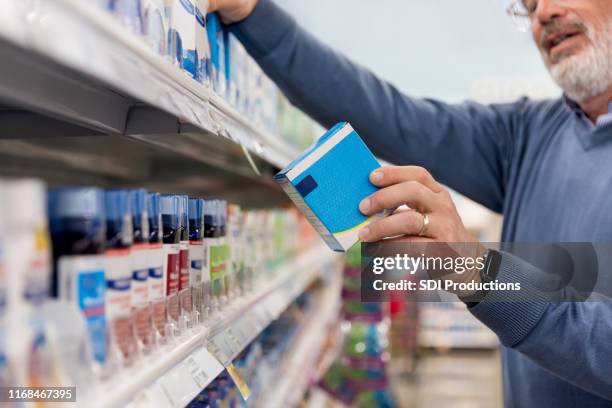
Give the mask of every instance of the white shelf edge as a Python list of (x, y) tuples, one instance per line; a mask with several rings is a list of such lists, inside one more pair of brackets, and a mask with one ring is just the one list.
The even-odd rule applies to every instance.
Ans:
[[(237, 353), (245, 347), (314, 281), (319, 277), (325, 264), (333, 260), (336, 255), (332, 253), (322, 244), (317, 244), (290, 263), (281, 267), (276, 276), (270, 283), (259, 288), (247, 298), (229, 305), (222, 311), (223, 316), (200, 327), (177, 339), (171, 344), (158, 350), (147, 358), (139, 361), (133, 366), (117, 374), (111, 381), (103, 382), (82, 397), (81, 401), (86, 401), (86, 406), (105, 407), (120, 407), (142, 396), (149, 388), (154, 386), (175, 367), (206, 346), (209, 342), (227, 335), (228, 330), (232, 330), (239, 343)], [(240, 333), (235, 322), (256, 321), (260, 319), (258, 326), (250, 325), (247, 333)], [(156, 401), (156, 406), (172, 406)], [(261, 322), (262, 316), (255, 316), (259, 313), (265, 313)], [(202, 388), (212, 381), (213, 377)], [(197, 391), (191, 397), (197, 396)], [(231, 355), (230, 360), (236, 356)]]
[[(299, 154), (299, 150), (271, 132), (261, 130), (208, 87), (196, 81), (166, 58), (155, 53), (141, 37), (131, 33), (112, 16), (99, 9), (91, 2), (79, 0), (53, 0), (32, 3), (19, 0), (8, 0), (0, 9), (0, 37), (29, 53), (50, 58), (61, 66), (65, 66), (107, 84), (121, 93), (169, 113), (187, 123), (208, 133), (216, 134), (240, 144), (270, 163), (282, 168)], [(217, 108), (222, 114), (222, 118), (213, 118), (210, 112)], [(53, 113), (54, 108), (41, 106), (41, 110)], [(100, 124), (100, 129), (108, 129), (104, 124)], [(95, 51), (91, 48), (95, 43)]]

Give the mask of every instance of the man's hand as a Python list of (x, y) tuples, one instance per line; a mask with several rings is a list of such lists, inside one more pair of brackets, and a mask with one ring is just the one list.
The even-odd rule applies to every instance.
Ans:
[[(385, 210), (394, 210), (404, 205), (409, 206), (410, 210), (397, 210), (391, 215), (370, 224), (360, 231), (360, 240), (364, 242), (374, 242), (393, 237), (393, 242), (408, 242), (420, 251), (438, 256), (440, 252), (459, 257), (473, 258), (482, 257), (486, 250), (466, 229), (447, 190), (433, 178), (429, 172), (423, 168), (414, 166), (392, 166), (379, 168), (370, 174), (370, 181), (381, 189), (360, 202), (360, 211), (366, 215), (372, 215)], [(428, 271), (431, 278), (452, 280), (458, 282), (480, 281), (478, 268), (461, 274), (457, 273), (441, 276), (434, 271)], [(474, 293), (454, 292), (460, 296), (468, 296)], [(441, 243), (446, 245), (428, 245), (428, 243)], [(430, 223), (425, 226), (425, 215)]]
[(258, 0), (210, 0), (208, 12), (219, 12), (223, 22), (227, 24), (238, 22), (243, 20), (249, 16), (254, 9), (258, 2)]

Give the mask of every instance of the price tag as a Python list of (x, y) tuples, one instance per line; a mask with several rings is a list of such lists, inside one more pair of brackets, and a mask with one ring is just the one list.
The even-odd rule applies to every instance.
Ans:
[(223, 365), (216, 359), (213, 356), (207, 349), (201, 348), (191, 356), (188, 362), (185, 363), (190, 365), (192, 375), (197, 384), (203, 389), (215, 378), (223, 371)]
[(240, 374), (236, 369), (232, 363), (226, 369), (239, 391), (243, 399), (247, 401), (251, 394), (250, 389), (248, 385), (243, 379)]
[(235, 356), (242, 350), (243, 346), (240, 341), (235, 335), (231, 327), (226, 330), (225, 337), (225, 341), (229, 350), (231, 351), (231, 354), (232, 358)]
[(193, 378), (189, 369), (184, 364), (180, 364), (160, 378), (159, 382), (172, 407), (185, 407), (201, 389)]
[(216, 358), (223, 366), (227, 366), (231, 361), (231, 359), (226, 352), (222, 347), (220, 340), (217, 335), (211, 342), (208, 346), (208, 349), (212, 355), (216, 357)]

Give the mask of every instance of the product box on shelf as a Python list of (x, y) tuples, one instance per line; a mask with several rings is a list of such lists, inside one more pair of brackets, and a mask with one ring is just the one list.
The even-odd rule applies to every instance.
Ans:
[(168, 51), (168, 47), (167, 43), (168, 37), (168, 21), (166, 16), (164, 4), (162, 0), (141, 0), (142, 31), (149, 46), (156, 52), (161, 55), (166, 55)]
[(141, 0), (110, 0), (109, 2), (113, 13), (119, 20), (122, 24), (135, 34), (139, 35), (143, 33), (141, 9)]
[(173, 0), (171, 8), (169, 42), (170, 54), (174, 63), (178, 65), (192, 77), (196, 78), (197, 55), (196, 54), (196, 35), (195, 4), (190, 0)]
[(196, 65), (196, 78), (199, 82), (207, 84), (210, 82), (211, 70), (210, 63), (211, 53), (207, 29), (206, 17), (208, 6), (208, 0), (196, 0), (195, 17), (196, 51), (197, 58)]
[(358, 135), (348, 123), (341, 121), (326, 133), (312, 146), (274, 177), (300, 210), (308, 219), (330, 248), (336, 251), (346, 251), (358, 241), (359, 230), (380, 216), (365, 217), (358, 209), (360, 201), (376, 191), (376, 187), (370, 183), (369, 176), (372, 171), (381, 166)]
[(225, 96), (227, 91), (226, 69), (225, 65), (226, 61), (226, 54), (223, 28), (219, 16), (215, 13), (209, 13), (206, 18), (208, 37), (210, 45), (211, 55), (211, 68), (213, 89), (221, 96)]

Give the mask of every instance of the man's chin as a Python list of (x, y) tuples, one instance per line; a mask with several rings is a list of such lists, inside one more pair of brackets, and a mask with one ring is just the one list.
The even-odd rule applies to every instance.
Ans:
[(553, 68), (559, 64), (563, 64), (573, 60), (581, 57), (585, 50), (585, 47), (572, 47), (574, 48), (567, 49), (563, 51), (555, 53), (552, 55), (548, 54), (548, 59), (547, 57), (549, 67)]

